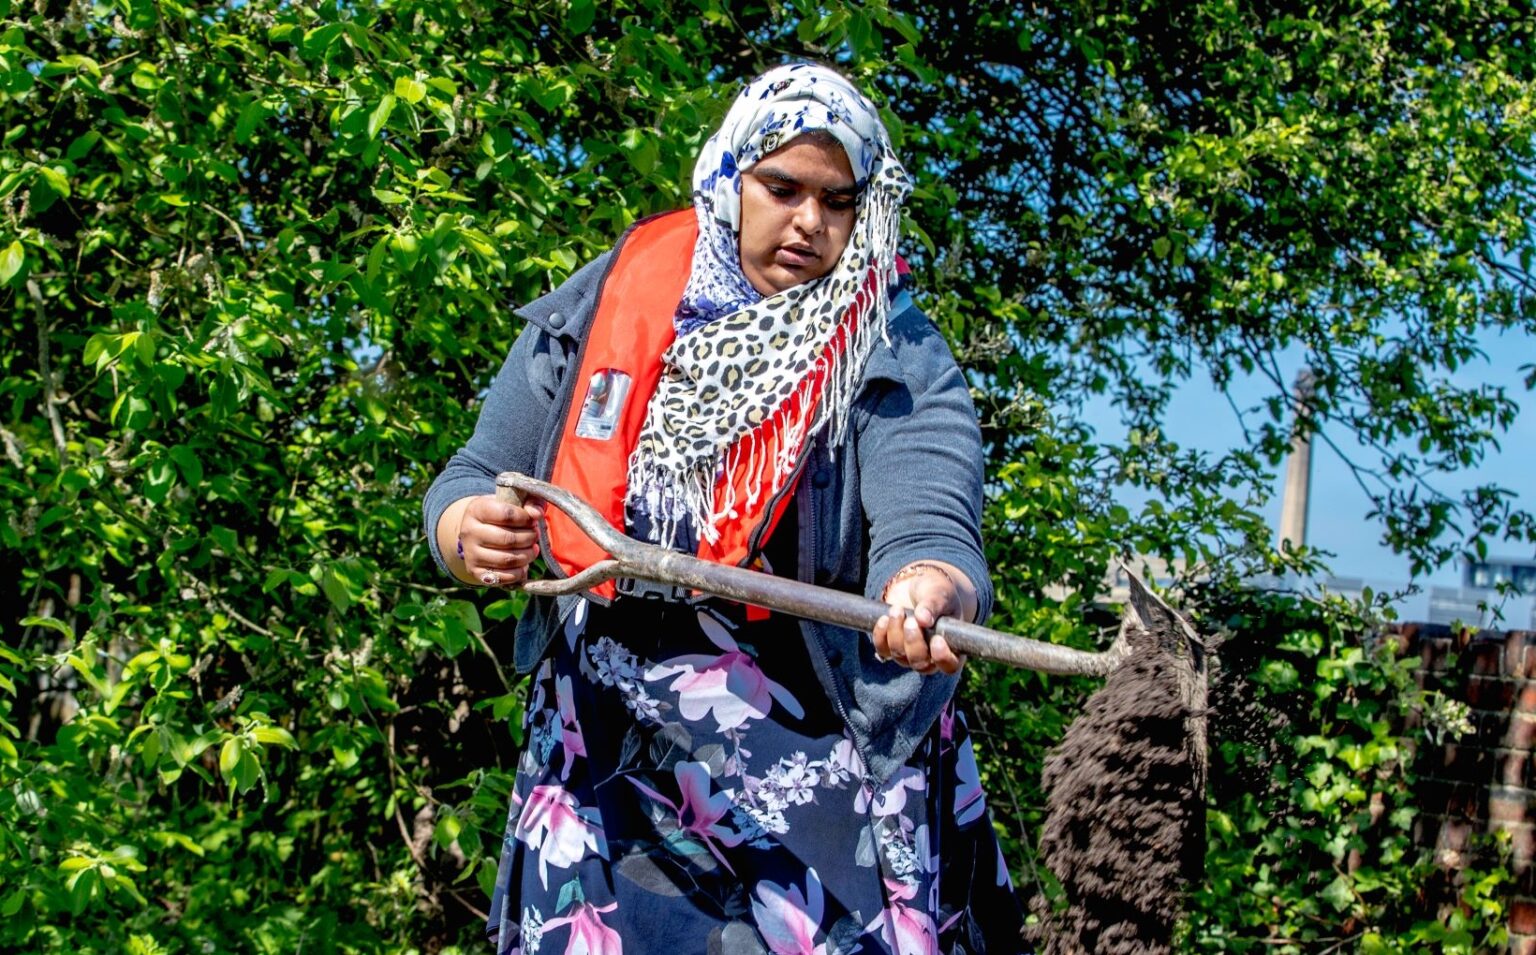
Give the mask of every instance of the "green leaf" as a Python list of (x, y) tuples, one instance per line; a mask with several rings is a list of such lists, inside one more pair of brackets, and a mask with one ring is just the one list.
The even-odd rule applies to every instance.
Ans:
[(101, 134), (95, 130), (88, 130), (71, 142), (65, 153), (65, 158), (74, 163), (86, 157), (101, 139)]
[(278, 745), (287, 748), (297, 748), (297, 743), (293, 736), (285, 729), (278, 727), (259, 727), (252, 731), (253, 739), (265, 745)]
[(268, 111), (259, 99), (253, 99), (243, 107), (237, 119), (234, 134), (236, 142), (243, 145), (249, 142), (255, 131), (268, 115)]
[(204, 475), (202, 463), (196, 452), (186, 445), (178, 445), (170, 449), (169, 455), (181, 472), (186, 483), (190, 486), (196, 487), (202, 484)]
[(36, 169), (51, 189), (61, 198), (68, 198), (72, 192), (69, 180), (64, 171), (56, 167), (41, 165)]
[(175, 473), (171, 461), (165, 458), (160, 458), (150, 464), (145, 471), (144, 493), (151, 503), (158, 504), (163, 503), (169, 491), (175, 480)]
[(473, 602), (464, 600), (454, 600), (448, 602), (447, 612), (457, 615), (467, 629), (478, 632), (484, 629), (477, 607)]
[(29, 616), (21, 619), (20, 624), (25, 627), (45, 627), (53, 630), (72, 640), (75, 632), (68, 624), (54, 617), (36, 616)]
[(158, 74), (158, 69), (156, 65), (150, 62), (140, 62), (135, 69), (130, 78), (130, 82), (137, 88), (147, 91), (155, 91), (165, 84)]
[(1338, 911), (1342, 912), (1350, 908), (1355, 903), (1355, 896), (1352, 889), (1350, 880), (1345, 875), (1339, 875), (1323, 889), (1320, 894), (1323, 899), (1327, 901)]
[(18, 189), (29, 177), (29, 170), (24, 169), (9, 173), (0, 179), (0, 199), (8, 196)]
[(394, 81), (394, 94), (400, 99), (413, 105), (419, 102), (426, 94), (427, 88), (425, 84), (413, 78), (401, 76)]
[(319, 583), (324, 594), (338, 612), (346, 612), (352, 604), (352, 596), (346, 580), (338, 574), (333, 566), (325, 565), (321, 571)]
[(224, 555), (234, 555), (240, 551), (238, 535), (233, 529), (223, 525), (214, 525), (208, 529), (207, 534), (209, 539), (213, 541)]
[(76, 70), (88, 72), (98, 78), (102, 75), (100, 67), (96, 60), (88, 56), (77, 54), (68, 54), (60, 57), (55, 63), (65, 70)]
[(526, 603), (526, 598), (521, 596), (515, 596), (494, 601), (486, 606), (483, 610), (483, 616), (493, 621), (503, 621), (515, 616)]
[(578, 36), (590, 30), (594, 22), (596, 10), (594, 0), (570, 0), (569, 6), (566, 18), (566, 27), (571, 35)]
[(85, 907), (95, 895), (99, 884), (99, 875), (93, 870), (87, 869), (74, 873), (66, 882), (66, 888), (68, 892), (71, 911), (77, 914), (82, 913)]
[(444, 651), (450, 657), (456, 656), (468, 648), (470, 641), (469, 633), (462, 620), (456, 617), (445, 617), (438, 628), (430, 632), (431, 637)]
[(14, 240), (0, 252), (0, 284), (6, 284), (18, 273), (25, 261), (25, 253), (20, 240)]
[(343, 25), (339, 23), (331, 23), (309, 30), (305, 35), (301, 43), (302, 48), (306, 54), (313, 56), (322, 55), (335, 43), (342, 33)]
[(147, 899), (140, 893), (136, 885), (130, 877), (121, 873), (115, 873), (108, 882), (110, 888), (127, 893), (137, 903), (141, 906), (145, 906), (149, 904)]
[(488, 858), (482, 860), (476, 871), (476, 878), (479, 885), (486, 897), (491, 897), (494, 893), (498, 867), (495, 861)]
[(230, 780), (243, 756), (243, 750), (242, 745), (237, 737), (231, 737), (226, 739), (220, 750), (219, 761), (219, 771), (226, 781)]
[(393, 94), (386, 94), (381, 99), (369, 116), (367, 128), (367, 135), (370, 140), (376, 137), (388, 121), (395, 107), (397, 100)]
[(628, 155), (637, 172), (644, 176), (653, 172), (657, 167), (660, 155), (660, 148), (654, 136), (642, 135), (635, 147)]
[(458, 838), (463, 828), (462, 820), (456, 814), (446, 813), (439, 817), (435, 828), (434, 837), (439, 846), (446, 848)]
[(234, 788), (236, 792), (242, 793), (254, 788), (260, 779), (260, 764), (256, 755), (249, 751), (244, 751), (234, 771)]

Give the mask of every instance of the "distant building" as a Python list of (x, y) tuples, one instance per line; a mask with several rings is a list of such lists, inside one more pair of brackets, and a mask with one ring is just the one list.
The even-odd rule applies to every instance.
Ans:
[(1430, 586), (1429, 591), (1428, 622), (1432, 624), (1452, 625), (1457, 623), (1479, 626), (1484, 615), (1484, 606), (1494, 595), (1491, 590), (1483, 589)]
[(1311, 405), (1315, 388), (1314, 376), (1310, 369), (1302, 368), (1295, 381), (1293, 403), (1295, 417), (1292, 432), (1291, 452), (1288, 459), (1283, 493), (1277, 547), (1294, 549), (1306, 545), (1311, 477), (1312, 415)]
[[(1527, 602), (1519, 598), (1536, 596), (1536, 559), (1495, 558), (1486, 560), (1470, 560), (1464, 563), (1462, 585), (1458, 587), (1429, 587), (1429, 607), (1428, 622), (1434, 624), (1462, 623), (1476, 626), (1493, 625), (1491, 608), (1504, 608), (1504, 626), (1519, 625), (1510, 610), (1518, 613), (1520, 605)], [(1536, 630), (1536, 602), (1530, 605), (1530, 627)], [(1511, 593), (1500, 593), (1500, 586), (1506, 584), (1516, 597), (1514, 602), (1510, 600)]]
[(1481, 561), (1468, 561), (1464, 568), (1463, 587), (1494, 590), (1502, 583), (1510, 583), (1519, 594), (1536, 597), (1536, 559), (1495, 558)]

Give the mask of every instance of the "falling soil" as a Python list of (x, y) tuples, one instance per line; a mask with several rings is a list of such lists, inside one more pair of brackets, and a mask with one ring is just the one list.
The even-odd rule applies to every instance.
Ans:
[(1042, 955), (1158, 955), (1170, 952), (1184, 887), (1201, 877), (1203, 867), (1204, 789), (1203, 679), (1192, 694), (1189, 658), (1167, 650), (1168, 641), (1142, 632), (1151, 642), (1108, 676), (1045, 764), (1043, 778), (1048, 810), (1039, 845), (1042, 859), (1061, 884), (1063, 895), (1053, 907), (1043, 896), (1035, 901), (1040, 921), (1033, 930)]

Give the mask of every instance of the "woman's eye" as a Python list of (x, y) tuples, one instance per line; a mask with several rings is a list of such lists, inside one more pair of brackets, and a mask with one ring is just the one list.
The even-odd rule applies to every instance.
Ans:
[(783, 186), (773, 185), (767, 185), (766, 187), (770, 194), (777, 198), (788, 198), (793, 194), (793, 190)]
[(853, 200), (845, 199), (835, 199), (828, 201), (827, 205), (829, 209), (840, 212), (852, 210), (855, 204)]

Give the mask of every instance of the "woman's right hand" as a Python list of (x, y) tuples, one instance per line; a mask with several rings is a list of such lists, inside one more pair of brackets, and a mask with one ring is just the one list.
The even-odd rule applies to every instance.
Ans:
[(529, 566), (539, 554), (538, 522), (544, 517), (543, 504), (532, 500), (521, 506), (505, 502), (491, 494), (466, 499), (458, 526), (454, 553), (461, 559), (465, 572), (460, 578), (487, 586), (507, 586), (527, 579)]

